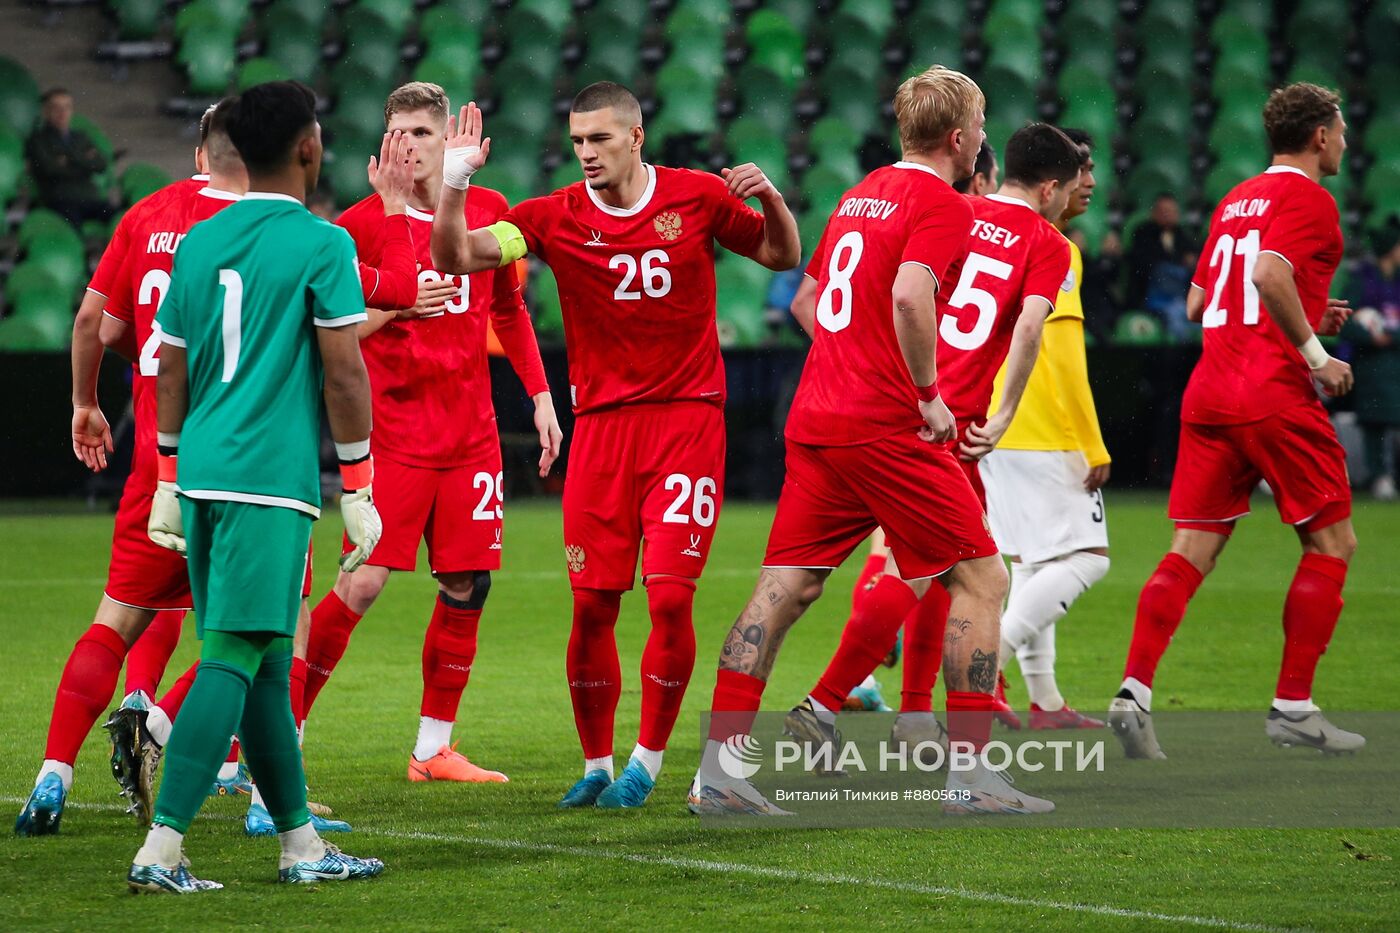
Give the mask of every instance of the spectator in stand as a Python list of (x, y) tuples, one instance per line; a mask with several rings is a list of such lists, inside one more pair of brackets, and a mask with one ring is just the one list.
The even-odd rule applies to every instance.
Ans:
[(1356, 312), (1343, 328), (1341, 336), (1353, 345), (1352, 363), (1355, 376), (1355, 403), (1358, 420), (1363, 430), (1366, 463), (1373, 496), (1387, 501), (1396, 498), (1395, 463), (1395, 430), (1400, 427), (1400, 218), (1392, 217), (1385, 227), (1375, 233), (1372, 242), (1375, 259), (1360, 262), (1353, 273), (1350, 284), (1350, 301)]
[(1196, 249), (1180, 228), (1180, 209), (1175, 196), (1164, 192), (1155, 197), (1150, 215), (1132, 234), (1127, 260), (1129, 278), (1126, 298), (1128, 308), (1141, 308), (1157, 315), (1174, 341), (1185, 341), (1192, 329), (1186, 317), (1186, 296), (1196, 260)]
[(1105, 233), (1096, 251), (1091, 249), (1087, 237), (1081, 229), (1072, 228), (1067, 235), (1076, 242), (1084, 259), (1084, 279), (1081, 291), (1081, 298), (1085, 314), (1085, 327), (1099, 343), (1110, 343), (1115, 323), (1122, 308), (1117, 288), (1122, 269), (1122, 246), (1117, 231), (1110, 230)]
[(86, 132), (71, 127), (74, 110), (74, 97), (64, 88), (52, 88), (42, 96), (41, 121), (27, 141), (26, 156), (31, 174), (38, 186), (40, 203), (63, 216), (76, 227), (89, 220), (110, 220), (116, 209), (97, 188), (94, 177), (106, 168), (106, 159)]

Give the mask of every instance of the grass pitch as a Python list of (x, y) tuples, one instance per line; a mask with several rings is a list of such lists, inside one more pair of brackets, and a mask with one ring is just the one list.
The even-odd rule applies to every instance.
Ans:
[[(84, 748), (60, 837), (0, 840), (0, 928), (151, 930), (316, 927), (363, 929), (836, 928), (939, 926), (1012, 929), (1340, 928), (1385, 930), (1400, 927), (1400, 830), (1045, 830), (1026, 823), (938, 831), (705, 829), (683, 807), (699, 750), (698, 717), (709, 698), (717, 649), (752, 587), (772, 508), (735, 502), (727, 507), (696, 606), (699, 652), (696, 673), (656, 794), (643, 812), (558, 812), (553, 804), (581, 771), (563, 667), (570, 615), (556, 504), (511, 505), (507, 519), (505, 567), (496, 577), (456, 735), (472, 759), (510, 774), (508, 786), (409, 785), (404, 776), (418, 716), (421, 638), (435, 590), (425, 571), (396, 576), (364, 622), (308, 725), (305, 753), (313, 793), (357, 828), (341, 841), (349, 852), (381, 856), (390, 868), (374, 883), (287, 890), (275, 884), (276, 842), (242, 837), (243, 800), (211, 799), (186, 840), (198, 874), (227, 884), (225, 891), (196, 898), (131, 898), (123, 877), (142, 832), (118, 807), (100, 728)], [(12, 507), (0, 512), (0, 668), (0, 793), (10, 820), (33, 784), (55, 684), (71, 644), (88, 623), (104, 583), (111, 517)], [(1295, 538), (1260, 500), (1194, 603), (1157, 677), (1158, 708), (1260, 710), (1268, 708), (1281, 645), (1280, 608), (1298, 555)], [(1169, 540), (1160, 498), (1109, 494), (1113, 568), (1059, 626), (1060, 683), (1071, 704), (1101, 711), (1118, 685), (1137, 593)], [(1400, 647), (1396, 625), (1400, 508), (1365, 503), (1355, 515), (1361, 544), (1347, 587), (1347, 608), (1319, 676), (1317, 699), (1327, 710), (1396, 709)], [(782, 709), (799, 699), (825, 664), (848, 608), (853, 565), (834, 575), (826, 596), (789, 637), (765, 700), (765, 709)], [(621, 763), (635, 738), (639, 692), (636, 670), (647, 629), (641, 592), (626, 597), (618, 630), (625, 678), (616, 749)], [(317, 599), (330, 585), (339, 524), (334, 517), (317, 525)], [(168, 683), (197, 653), (190, 631), (166, 674)], [(896, 697), (899, 674), (879, 674)]]

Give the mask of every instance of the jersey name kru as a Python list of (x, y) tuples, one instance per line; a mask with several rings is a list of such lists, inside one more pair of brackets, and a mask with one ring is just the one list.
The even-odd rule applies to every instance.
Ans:
[(897, 202), (892, 202), (882, 199), (863, 197), (855, 197), (844, 200), (838, 209), (837, 216), (846, 217), (864, 217), (881, 220), (887, 220), (899, 206)]
[(984, 220), (975, 220), (971, 233), (972, 237), (1009, 249), (1015, 245), (1021, 237), (1000, 226)]
[(152, 233), (149, 238), (147, 254), (161, 253), (174, 254), (179, 244), (185, 236), (184, 232), (163, 231)]
[(1271, 199), (1252, 198), (1239, 200), (1230, 203), (1225, 206), (1220, 218), (1222, 222), (1240, 218), (1259, 217), (1267, 212), (1271, 204)]

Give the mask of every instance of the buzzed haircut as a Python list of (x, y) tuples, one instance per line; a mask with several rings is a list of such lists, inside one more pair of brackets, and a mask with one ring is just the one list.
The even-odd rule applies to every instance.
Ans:
[(201, 120), (201, 145), (211, 168), (219, 171), (232, 170), (241, 158), (229, 135), (228, 120), (236, 102), (235, 97), (226, 97), (208, 109)]
[(572, 113), (584, 113), (611, 108), (615, 109), (628, 125), (641, 125), (642, 115), (639, 102), (635, 95), (623, 85), (609, 81), (600, 81), (589, 85), (579, 91), (573, 100), (570, 108)]
[(1004, 172), (1007, 181), (1026, 186), (1035, 186), (1047, 181), (1067, 182), (1079, 174), (1081, 163), (1081, 150), (1065, 133), (1053, 126), (1043, 123), (1032, 123), (1014, 132), (1006, 144), (1004, 155)]
[(294, 145), (316, 121), (314, 92), (303, 83), (292, 81), (278, 81), (256, 85), (239, 95), (229, 109), (227, 120), (228, 135), (251, 173), (272, 173), (284, 167), (289, 159)]
[(425, 110), (436, 119), (446, 121), (449, 114), (449, 97), (441, 86), (430, 82), (414, 81), (402, 85), (391, 92), (386, 101), (385, 110), (386, 127), (395, 113)]
[(1341, 98), (1333, 91), (1311, 83), (1297, 83), (1273, 90), (1263, 110), (1263, 121), (1273, 154), (1290, 154), (1300, 152), (1306, 147), (1319, 126), (1330, 126), (1340, 113)]
[(972, 182), (976, 175), (981, 175), (989, 179), (996, 164), (996, 156), (995, 149), (985, 139), (980, 148), (974, 164), (973, 174), (964, 179), (960, 179), (953, 184), (954, 189), (959, 193), (966, 194), (970, 190)]

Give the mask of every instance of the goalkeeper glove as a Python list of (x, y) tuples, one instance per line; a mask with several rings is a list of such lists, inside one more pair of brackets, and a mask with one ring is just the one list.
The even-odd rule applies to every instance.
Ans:
[(353, 572), (369, 558), (382, 534), (382, 521), (372, 501), (372, 462), (368, 453), (368, 440), (357, 444), (337, 445), (341, 458), (340, 469), (344, 488), (340, 501), (340, 505), (346, 536), (353, 548), (340, 558), (340, 566), (346, 572)]
[(177, 468), (176, 446), (161, 445), (158, 457), (158, 482), (148, 521), (148, 535), (154, 543), (161, 547), (173, 550), (182, 555), (186, 554), (186, 544), (176, 482)]

